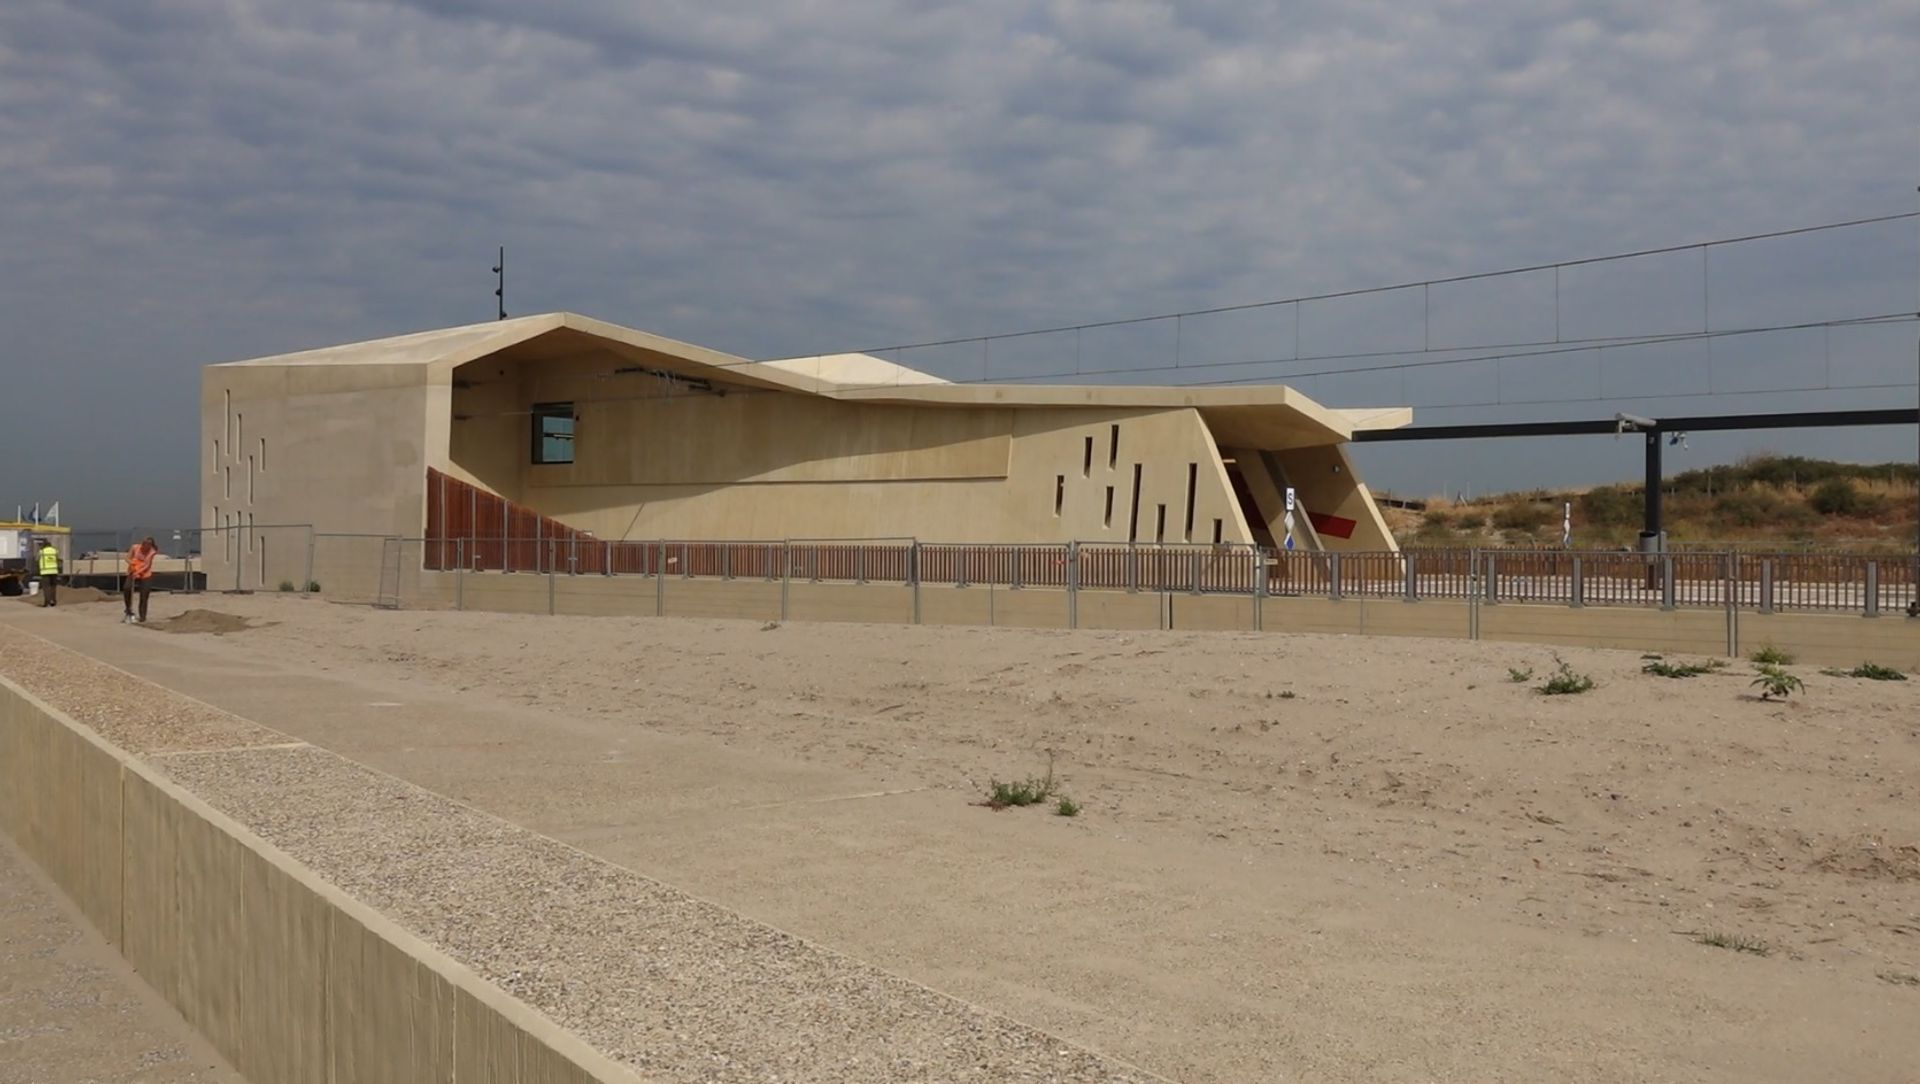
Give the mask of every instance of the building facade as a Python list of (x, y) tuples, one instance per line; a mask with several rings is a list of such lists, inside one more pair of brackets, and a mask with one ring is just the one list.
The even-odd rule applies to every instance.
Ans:
[(1283, 543), (1286, 489), (1295, 490), (1294, 542), (1305, 549), (1390, 550), (1395, 545), (1344, 447), (1355, 430), (1405, 425), (1408, 409), (1332, 410), (1281, 386), (1214, 388), (950, 383), (864, 354), (756, 362), (562, 312), (205, 367), (203, 381), (203, 515), (225, 542), (204, 544), (212, 576), (222, 561), (244, 569), (243, 584), (270, 585), (277, 579), (267, 531), (280, 525), (311, 524), (320, 531), (412, 538), (424, 536), (430, 471), (468, 483), (527, 511), (607, 541), (647, 539), (749, 540), (914, 538), (944, 542)]

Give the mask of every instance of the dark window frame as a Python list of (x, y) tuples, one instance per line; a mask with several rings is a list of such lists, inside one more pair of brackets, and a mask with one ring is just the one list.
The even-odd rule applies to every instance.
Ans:
[[(574, 402), (535, 403), (531, 410), (530, 441), (530, 458), (533, 465), (564, 465), (574, 463), (576, 458), (577, 420)], [(566, 449), (565, 458), (547, 456), (546, 441), (550, 439), (564, 440)], [(564, 419), (567, 423), (565, 433), (550, 433), (545, 424), (548, 419)]]

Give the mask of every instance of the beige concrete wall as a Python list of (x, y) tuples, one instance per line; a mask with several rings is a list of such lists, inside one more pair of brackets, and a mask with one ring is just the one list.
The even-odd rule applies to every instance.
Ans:
[(921, 585), (920, 590), (920, 620), (922, 624), (937, 625), (986, 626), (991, 623), (992, 601), (988, 587), (960, 587), (936, 585)]
[(1161, 629), (1167, 626), (1167, 597), (1157, 592), (1136, 592), (1083, 590), (1076, 593), (1077, 627), (1087, 629)]
[(913, 589), (903, 585), (803, 583), (796, 582), (788, 586), (787, 620), (796, 621), (851, 622), (910, 624), (914, 619)]
[(1763, 614), (1742, 611), (1738, 620), (1738, 652), (1744, 655), (1770, 644), (1792, 653), (1800, 663), (1817, 666), (1852, 667), (1865, 661), (1909, 671), (1920, 671), (1920, 621), (1899, 615), (1868, 618), (1854, 615), (1791, 613)]
[(1354, 520), (1357, 524), (1350, 539), (1321, 535), (1319, 544), (1328, 551), (1392, 551), (1397, 547), (1380, 511), (1366, 486), (1360, 480), (1343, 445), (1322, 445), (1285, 450), (1274, 454), (1285, 474), (1283, 484), (1295, 487), (1297, 504), (1314, 513), (1328, 514)]
[(1558, 606), (1507, 604), (1478, 608), (1479, 639), (1646, 651), (1723, 655), (1728, 652), (1728, 626), (1725, 611), (1587, 607), (1578, 609)]
[[(1271, 597), (1087, 590), (1079, 592), (1075, 607), (1078, 628), (1238, 630), (1465, 639), (1474, 636), (1476, 613), (1480, 639), (1721, 656), (1729, 654), (1726, 612), (1514, 604), (1475, 606), (1460, 600), (1399, 601), (1395, 599)], [(760, 620), (782, 620), (781, 581), (666, 578), (662, 585), (650, 577), (557, 576), (551, 584), (553, 613), (598, 616), (653, 616), (663, 600), (666, 616)], [(1865, 661), (1920, 671), (1920, 621), (1833, 614), (1737, 614), (1737, 655), (1771, 642), (1811, 665), (1852, 665)], [(924, 585), (918, 589), (920, 624), (1069, 628), (1068, 594), (1059, 589)], [(785, 585), (788, 621), (913, 623), (915, 590), (901, 585), (797, 582)], [(424, 573), (408, 589), (405, 606), (452, 606), (459, 597), (465, 609), (544, 614), (549, 611), (549, 582), (545, 575)]]
[(782, 583), (778, 581), (679, 579), (668, 575), (664, 581), (664, 616), (759, 620), (780, 620)]
[(122, 952), (140, 975), (253, 1084), (339, 1084), (343, 1082), (512, 1081), (546, 1084), (637, 1083), (632, 1073), (291, 860), (197, 798), (11, 683), (0, 678), (0, 826)]
[(1249, 631), (1254, 629), (1255, 599), (1243, 596), (1175, 594), (1168, 596), (1170, 628), (1186, 630), (1227, 630)]
[(198, 526), (221, 529), (223, 534), (202, 539), (202, 560), (212, 584), (231, 586), (237, 562), (242, 589), (270, 588), (302, 574), (306, 556), (282, 538), (253, 529), (292, 524), (319, 524), (327, 531), (417, 537), (422, 533), (431, 405), (425, 367), (373, 364), (342, 366), (210, 366), (203, 370), (199, 464), (202, 493)]

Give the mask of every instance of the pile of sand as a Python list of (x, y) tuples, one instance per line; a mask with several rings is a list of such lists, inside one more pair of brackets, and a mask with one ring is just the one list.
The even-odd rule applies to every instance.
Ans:
[(191, 609), (171, 618), (149, 622), (145, 627), (169, 633), (205, 633), (220, 635), (243, 631), (259, 626), (247, 619), (231, 614), (201, 609)]
[[(58, 593), (59, 606), (78, 605), (118, 600), (118, 595), (92, 587), (70, 587), (62, 586)], [(41, 607), (44, 603), (44, 594), (18, 596), (17, 601)]]

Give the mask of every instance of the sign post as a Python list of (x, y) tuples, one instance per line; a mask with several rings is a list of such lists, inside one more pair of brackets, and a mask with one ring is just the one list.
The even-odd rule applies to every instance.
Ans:
[(1295, 519), (1294, 514), (1296, 503), (1296, 495), (1294, 487), (1287, 487), (1285, 491), (1284, 500), (1285, 511), (1283, 519), (1284, 537), (1284, 549), (1291, 552), (1295, 547), (1294, 535)]

